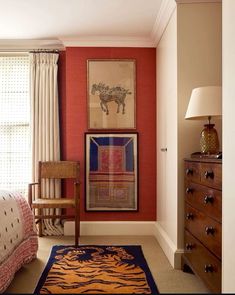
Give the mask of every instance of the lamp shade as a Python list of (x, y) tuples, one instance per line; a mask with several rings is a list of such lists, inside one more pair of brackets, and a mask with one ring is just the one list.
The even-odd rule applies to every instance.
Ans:
[(185, 117), (185, 119), (189, 119), (198, 120), (210, 117), (220, 117), (222, 114), (222, 90), (221, 86), (204, 86), (206, 87), (201, 87), (193, 89), (191, 95), (187, 111)]

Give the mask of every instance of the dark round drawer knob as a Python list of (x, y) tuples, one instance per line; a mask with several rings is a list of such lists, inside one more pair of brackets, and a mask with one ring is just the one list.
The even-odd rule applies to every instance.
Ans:
[(206, 204), (211, 203), (211, 205), (214, 201), (214, 197), (211, 195), (206, 195), (204, 199), (204, 203)]
[(192, 193), (191, 194), (193, 193), (193, 189), (189, 187), (186, 188), (186, 193), (188, 194)]
[(214, 172), (212, 171), (205, 171), (204, 175), (206, 179), (210, 178), (213, 179), (214, 177)]
[(191, 243), (186, 243), (185, 248), (186, 246), (186, 250), (192, 250), (193, 248), (193, 244)]
[(205, 273), (209, 273), (210, 271), (210, 273), (214, 272), (214, 267), (210, 264), (206, 264), (205, 263), (204, 268)]
[(194, 217), (193, 213), (187, 213), (186, 215), (186, 219), (189, 220), (191, 219), (192, 221)]
[(207, 227), (209, 226), (205, 227), (205, 232), (207, 235), (211, 235), (209, 234), (213, 235), (215, 232), (215, 228), (211, 227)]
[(189, 168), (187, 168), (186, 171), (186, 175), (193, 175), (193, 169)]

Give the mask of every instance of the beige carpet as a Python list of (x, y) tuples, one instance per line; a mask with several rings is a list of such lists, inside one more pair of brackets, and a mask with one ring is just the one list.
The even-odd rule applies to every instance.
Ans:
[[(80, 244), (95, 245), (93, 244), (102, 245), (141, 245), (145, 256), (160, 293), (208, 293), (208, 291), (195, 275), (185, 273), (179, 270), (175, 270), (172, 268), (163, 252), (154, 237), (146, 236), (99, 236), (95, 237), (82, 237), (80, 243)], [(39, 245), (38, 258), (27, 265), (17, 272), (14, 279), (5, 293), (32, 293), (43, 270), (49, 256), (52, 245), (73, 244), (74, 239), (71, 237), (44, 237), (39, 239)]]

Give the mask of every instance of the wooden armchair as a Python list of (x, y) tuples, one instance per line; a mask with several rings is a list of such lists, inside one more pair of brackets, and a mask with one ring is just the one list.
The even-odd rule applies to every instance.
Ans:
[[(75, 246), (78, 246), (79, 237), (80, 233), (80, 193), (79, 170), (79, 162), (73, 161), (49, 161), (45, 162), (39, 162), (38, 167), (38, 182), (29, 184), (28, 200), (35, 217), (36, 223), (39, 223), (39, 236), (42, 236), (42, 220), (45, 219), (71, 219), (71, 218), (75, 220)], [(64, 197), (58, 198), (50, 198), (49, 196), (43, 195), (42, 190), (42, 179), (73, 179), (74, 187), (74, 193), (73, 198), (68, 198)], [(53, 215), (47, 215), (43, 212), (45, 208), (62, 208), (74, 208), (74, 215), (57, 215), (53, 213)], [(34, 185), (38, 185), (37, 190), (35, 190), (33, 195), (33, 189)]]

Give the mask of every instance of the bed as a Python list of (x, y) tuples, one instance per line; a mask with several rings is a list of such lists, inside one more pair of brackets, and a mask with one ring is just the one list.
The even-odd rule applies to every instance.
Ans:
[(21, 193), (17, 192), (0, 191), (0, 293), (2, 293), (9, 285), (14, 277), (16, 271), (20, 269), (24, 264), (29, 263), (32, 259), (36, 258), (38, 247), (38, 241), (36, 229), (33, 216), (27, 201)]

